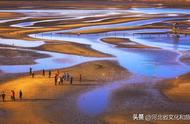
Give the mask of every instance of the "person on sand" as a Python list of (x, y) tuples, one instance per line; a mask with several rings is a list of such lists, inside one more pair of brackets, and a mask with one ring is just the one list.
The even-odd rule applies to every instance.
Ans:
[(14, 102), (16, 100), (15, 95), (15, 94), (14, 90), (11, 90), (11, 98)]
[(67, 82), (67, 78), (68, 76), (67, 77), (68, 74), (69, 73), (65, 73), (65, 79)]
[(66, 73), (63, 74), (63, 79), (66, 80)]
[(55, 85), (57, 85), (58, 79), (58, 75), (56, 74), (54, 78), (55, 80)]
[(50, 69), (48, 74), (50, 79), (51, 77), (51, 70)]
[(69, 73), (67, 73), (66, 77), (67, 81), (69, 81), (70, 77)]
[(60, 76), (60, 84), (63, 84), (63, 76)]
[(57, 81), (60, 86), (61, 83), (61, 77), (59, 75)]
[(30, 70), (29, 74), (32, 75), (32, 68), (30, 66)]
[(45, 72), (44, 68), (42, 72), (43, 76), (45, 76)]
[(19, 99), (22, 100), (23, 94), (23, 93), (20, 89), (19, 94)]
[(73, 77), (71, 77), (70, 80), (70, 84), (73, 84)]
[(6, 95), (4, 91), (2, 93), (2, 97), (3, 103), (5, 100)]

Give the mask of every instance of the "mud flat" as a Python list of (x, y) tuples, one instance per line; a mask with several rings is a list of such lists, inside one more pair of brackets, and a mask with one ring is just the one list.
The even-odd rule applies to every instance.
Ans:
[(170, 99), (177, 102), (185, 102), (189, 103), (190, 101), (190, 91), (188, 90), (190, 87), (190, 85), (189, 80), (190, 82), (189, 76), (190, 74), (189, 73), (184, 75), (174, 78), (176, 79), (168, 80), (164, 81), (166, 82), (166, 84), (165, 88), (162, 89), (163, 93)]
[[(189, 91), (187, 90), (189, 87), (188, 78), (189, 74), (188, 74), (181, 76), (177, 79), (170, 80), (166, 80), (158, 81), (161, 79), (152, 79), (145, 77), (141, 77), (141, 79), (137, 78), (133, 80), (133, 82), (127, 84), (121, 88), (116, 90), (112, 94), (112, 100), (111, 98), (112, 103), (110, 107), (113, 109), (107, 111), (103, 116), (104, 120), (105, 123), (112, 124), (128, 123), (133, 124), (145, 124), (150, 123), (163, 124), (167, 123), (172, 124), (178, 124), (176, 123), (184, 124), (188, 124), (188, 121), (166, 121), (168, 122), (155, 120), (154, 121), (150, 120), (151, 121), (136, 121), (132, 118), (134, 113), (138, 113), (139, 111), (145, 115), (154, 113), (165, 114), (167, 114), (188, 113), (189, 99)], [(152, 83), (147, 83), (150, 82)]]
[(1, 54), (0, 56), (1, 62), (0, 60), (0, 65), (21, 65), (26, 64), (24, 65), (30, 64), (34, 64), (36, 63), (35, 60), (41, 58), (45, 58), (50, 57), (49, 55), (36, 53), (34, 52), (21, 50), (11, 49), (13, 50), (9, 49), (0, 49)]
[(189, 51), (183, 51), (181, 57), (179, 58), (181, 62), (186, 63), (184, 64), (190, 65), (190, 58)]
[[(24, 95), (24, 99), (21, 101), (17, 100), (16, 102), (10, 102), (9, 97), (8, 95), (5, 103), (1, 102), (1, 109), (4, 113), (6, 117), (1, 116), (0, 118), (1, 122), (9, 123), (14, 122), (15, 124), (22, 123), (32, 123), (30, 124), (39, 123), (43, 124), (50, 123), (55, 123), (60, 124), (58, 123), (66, 122), (70, 123), (75, 122), (80, 118), (81, 120), (76, 122), (82, 124), (86, 119), (86, 117), (80, 114), (75, 105), (76, 104), (69, 104), (75, 102), (75, 98), (80, 94), (80, 92), (86, 89), (95, 87), (115, 80), (122, 79), (126, 79), (130, 74), (124, 69), (117, 65), (117, 63), (108, 61), (98, 61), (94, 62), (86, 63), (70, 68), (60, 70), (61, 73), (68, 72), (74, 77), (74, 82), (72, 86), (66, 80), (63, 85), (54, 86), (54, 78), (48, 78), (48, 76), (43, 77), (40, 72), (36, 72), (35, 78), (28, 76), (24, 76), (19, 78), (4, 82), (0, 86), (1, 90), (3, 90), (8, 94), (12, 89), (16, 91), (16, 98), (18, 98), (18, 91), (23, 89)], [(79, 82), (79, 74), (82, 74), (82, 82)], [(18, 116), (25, 116), (21, 120)], [(55, 113), (55, 116), (52, 116), (52, 112)], [(57, 72), (53, 71), (52, 75)], [(63, 111), (67, 111), (67, 115), (65, 112)], [(85, 71), (88, 70), (88, 73)]]
[(155, 48), (157, 47), (153, 47), (147, 46), (137, 43), (134, 42), (129, 39), (125, 38), (121, 38), (107, 37), (109, 38), (105, 38), (101, 39), (102, 41), (108, 43), (113, 44), (120, 48)]
[(112, 55), (105, 54), (98, 51), (94, 50), (89, 46), (91, 45), (87, 45), (75, 43), (70, 43), (66, 42), (64, 43), (59, 41), (58, 43), (55, 43), (51, 41), (51, 43), (48, 43), (37, 48), (36, 49), (44, 50), (47, 51), (51, 51), (61, 53), (70, 54), (79, 55), (93, 57), (109, 57)]

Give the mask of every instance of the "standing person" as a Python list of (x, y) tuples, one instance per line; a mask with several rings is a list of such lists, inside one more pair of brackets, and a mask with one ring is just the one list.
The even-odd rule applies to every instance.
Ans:
[(70, 84), (74, 83), (73, 82), (73, 77), (71, 77), (70, 80)]
[(70, 77), (69, 73), (67, 73), (67, 74), (67, 78), (66, 76), (67, 80), (68, 82)]
[(66, 73), (64, 71), (63, 78), (65, 81), (66, 79)]
[(58, 75), (56, 73), (55, 78), (55, 85), (57, 85), (58, 79)]
[(60, 84), (63, 84), (63, 76), (60, 76)]
[(43, 72), (43, 76), (45, 76), (45, 70), (43, 68), (42, 74)]
[(49, 70), (49, 78), (51, 78), (51, 70)]
[(19, 99), (22, 100), (23, 93), (20, 89), (19, 94)]
[(3, 103), (5, 100), (6, 95), (4, 91), (2, 93), (2, 97)]
[(15, 94), (14, 90), (11, 90), (11, 98), (14, 102), (16, 100), (15, 95)]
[(29, 74), (32, 75), (32, 68), (30, 66), (30, 69)]
[(61, 83), (61, 76), (58, 76), (58, 81), (57, 81), (60, 86)]
[(67, 80), (67, 73), (64, 74), (65, 78), (64, 76), (65, 80)]

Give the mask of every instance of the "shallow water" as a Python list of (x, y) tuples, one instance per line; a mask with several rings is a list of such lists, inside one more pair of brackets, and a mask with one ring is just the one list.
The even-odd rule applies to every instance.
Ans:
[[(110, 102), (112, 98), (111, 97), (112, 93), (117, 89), (118, 89), (127, 84), (141, 83), (145, 80), (141, 80), (146, 77), (144, 77), (139, 75), (131, 75), (128, 80), (122, 80), (114, 82), (111, 83), (106, 85), (94, 88), (93, 90), (87, 91), (84, 94), (80, 95), (78, 99), (77, 100), (77, 105), (80, 111), (91, 117), (96, 116), (104, 112), (108, 108), (113, 104)], [(155, 78), (152, 78), (151, 80), (151, 84), (159, 80)]]
[(44, 44), (44, 41), (29, 41), (23, 40), (9, 39), (0, 38), (0, 44), (9, 45), (21, 47), (36, 47), (40, 46)]
[(152, 14), (167, 14), (171, 13), (178, 14), (190, 14), (190, 10), (189, 9), (185, 9), (173, 8), (163, 8), (159, 7), (161, 8), (132, 8), (128, 11), (133, 12), (141, 13)]

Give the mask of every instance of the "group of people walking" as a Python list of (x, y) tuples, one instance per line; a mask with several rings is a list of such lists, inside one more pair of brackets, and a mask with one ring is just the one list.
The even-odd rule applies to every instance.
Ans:
[[(4, 101), (5, 103), (6, 97), (8, 95), (12, 96), (9, 98), (13, 101), (16, 101), (16, 95), (14, 94), (16, 94), (14, 90), (11, 90), (10, 93), (5, 93), (5, 91), (2, 91), (1, 95), (3, 103)], [(19, 94), (19, 99), (22, 100), (23, 94), (22, 90), (20, 90), (18, 94)]]
[(72, 77), (69, 73), (65, 73), (61, 75), (61, 74), (57, 72), (57, 74), (56, 72), (54, 79), (55, 77), (55, 85), (59, 84), (60, 85), (64, 83), (64, 81), (69, 81), (71, 85), (72, 83), (73, 85), (73, 78), (74, 80), (73, 75)]
[[(60, 85), (65, 83), (63, 82), (70, 82), (68, 83), (73, 84), (74, 78), (70, 73), (64, 73), (61, 75), (58, 69), (57, 72), (56, 72), (54, 77), (55, 85)], [(2, 97), (2, 101), (5, 102), (7, 95), (10, 94), (11, 98), (12, 101), (16, 101), (16, 97), (15, 93), (16, 94), (14, 90), (11, 90), (10, 93), (5, 93), (3, 90), (2, 93), (0, 95)], [(29, 73), (32, 77), (33, 78), (35, 77), (35, 73), (34, 73), (32, 68), (30, 68)], [(23, 94), (22, 90), (21, 89), (18, 93), (20, 101), (21, 99), (22, 101)], [(52, 76), (52, 71), (50, 70), (48, 70), (48, 77), (51, 78)], [(43, 68), (42, 73), (43, 76), (47, 75), (46, 74), (46, 72)], [(82, 80), (82, 76), (80, 73), (79, 81), (81, 82)]]
[[(64, 73), (61, 75), (58, 69), (57, 72), (55, 74), (54, 79), (55, 85), (59, 85), (64, 84), (64, 81), (66, 81), (70, 83), (71, 84), (73, 84), (74, 78), (70, 73)], [(48, 77), (51, 78), (52, 76), (52, 72), (53, 71), (49, 70), (48, 71), (43, 69), (42, 72), (42, 76), (46, 76), (47, 71), (48, 73)], [(33, 71), (31, 67), (29, 73), (34, 79), (35, 75)], [(82, 76), (80, 73), (79, 81), (81, 82), (82, 80)]]

